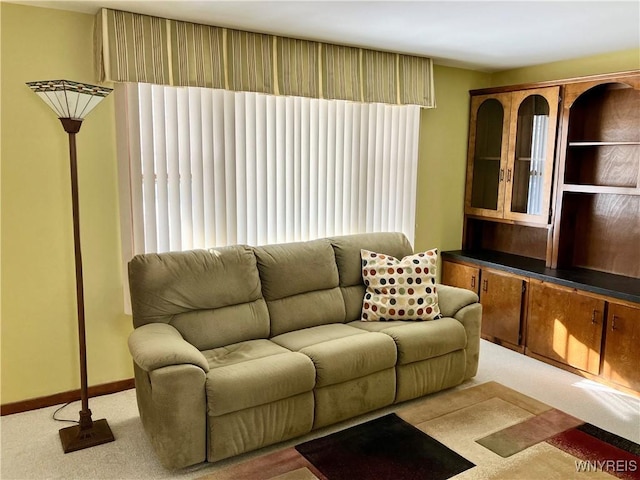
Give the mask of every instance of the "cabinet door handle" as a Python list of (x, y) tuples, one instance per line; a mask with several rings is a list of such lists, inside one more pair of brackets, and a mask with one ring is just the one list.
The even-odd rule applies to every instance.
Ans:
[(504, 179), (504, 169), (502, 169), (504, 168), (500, 169), (499, 181), (502, 182)]
[(507, 169), (507, 182), (508, 184), (511, 180), (511, 169)]
[(476, 279), (475, 275), (472, 275), (471, 280), (471, 287), (474, 288), (475, 288), (476, 283)]
[(612, 331), (615, 330), (617, 330), (616, 323), (616, 321), (618, 317), (615, 315), (613, 315), (612, 318), (612, 323), (611, 327)]
[(591, 320), (592, 324), (597, 324), (596, 315), (597, 317), (598, 310), (594, 309), (593, 310)]
[(488, 280), (486, 279), (484, 280), (483, 281), (483, 285), (482, 290), (485, 292), (487, 292), (488, 288)]

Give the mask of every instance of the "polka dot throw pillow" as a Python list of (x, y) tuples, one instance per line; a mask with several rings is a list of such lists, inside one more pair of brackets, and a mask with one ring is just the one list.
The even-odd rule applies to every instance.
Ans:
[(361, 252), (363, 280), (366, 286), (361, 321), (372, 321), (410, 320), (417, 321), (434, 319), (440, 317), (435, 281), (436, 273), (437, 249), (430, 250), (405, 257), (400, 260), (390, 256), (362, 249)]

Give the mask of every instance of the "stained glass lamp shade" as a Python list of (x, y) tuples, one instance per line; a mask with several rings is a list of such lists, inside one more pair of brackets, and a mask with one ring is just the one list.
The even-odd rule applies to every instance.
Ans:
[(89, 112), (93, 110), (113, 89), (104, 87), (86, 84), (65, 80), (52, 80), (46, 81), (27, 82), (27, 85), (57, 114), (59, 118), (69, 118), (83, 120)]

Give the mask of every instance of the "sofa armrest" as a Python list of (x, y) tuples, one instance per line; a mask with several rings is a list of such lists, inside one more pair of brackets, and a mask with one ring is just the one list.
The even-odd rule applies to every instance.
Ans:
[(438, 298), (438, 304), (442, 316), (447, 317), (455, 317), (458, 311), (467, 306), (479, 302), (479, 296), (470, 290), (451, 286), (438, 284), (437, 286)]
[(164, 367), (174, 365), (191, 364), (201, 368), (205, 373), (209, 371), (209, 365), (203, 354), (194, 346), (183, 339), (180, 333), (172, 325), (161, 323), (151, 323), (137, 328), (130, 334), (128, 342), (130, 352), (136, 365), (148, 372)]
[(482, 312), (482, 306), (479, 302), (479, 297), (475, 293), (468, 290), (456, 287), (444, 285), (438, 285), (438, 301), (442, 316), (452, 317), (459, 321), (463, 326), (466, 332), (467, 342), (465, 349), (466, 353), (466, 366), (464, 380), (469, 379), (476, 375), (478, 369)]
[(206, 381), (206, 373), (200, 368), (191, 364), (171, 365), (147, 372), (134, 363), (137, 402), (141, 420), (152, 444), (163, 466), (169, 469), (178, 469), (206, 461), (207, 457), (207, 409), (205, 385)]
[(482, 306), (479, 302), (464, 307), (457, 312), (454, 317), (463, 325), (467, 336), (467, 344), (465, 349), (467, 357), (465, 379), (469, 379), (476, 375), (478, 369), (481, 331)]

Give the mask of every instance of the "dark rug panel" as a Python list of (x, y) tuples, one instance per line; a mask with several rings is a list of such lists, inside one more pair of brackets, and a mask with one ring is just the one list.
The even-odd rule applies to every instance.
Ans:
[(474, 464), (423, 432), (409, 424), (394, 414), (390, 414), (327, 436), (298, 445), (296, 449), (330, 480), (441, 480), (449, 478), (475, 466)]
[(632, 441), (602, 429), (592, 424), (586, 423), (576, 428), (596, 438), (635, 455), (640, 456), (640, 445)]

